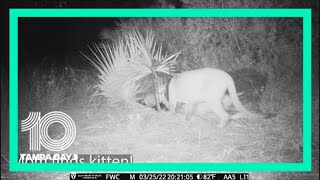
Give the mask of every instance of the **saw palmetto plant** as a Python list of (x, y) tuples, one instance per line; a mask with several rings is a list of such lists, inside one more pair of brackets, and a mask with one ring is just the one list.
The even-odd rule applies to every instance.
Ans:
[(170, 73), (175, 71), (176, 59), (180, 53), (180, 51), (172, 55), (167, 55), (162, 52), (162, 45), (157, 43), (156, 35), (153, 31), (149, 30), (143, 35), (136, 29), (132, 29), (114, 42), (110, 43), (100, 43), (99, 45), (95, 43), (89, 47), (91, 54), (87, 55), (82, 53), (99, 72), (99, 82), (96, 86), (97, 90), (96, 96), (102, 96), (106, 97), (111, 105), (117, 105), (120, 103), (128, 104), (137, 102), (140, 98), (136, 95), (143, 93), (146, 89), (145, 83), (142, 83), (142, 80), (150, 81), (153, 85), (155, 92), (157, 91), (157, 82), (158, 76), (170, 76)]

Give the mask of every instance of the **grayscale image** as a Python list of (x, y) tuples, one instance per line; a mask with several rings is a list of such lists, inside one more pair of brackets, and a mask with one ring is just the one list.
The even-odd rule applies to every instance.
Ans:
[[(53, 111), (62, 111), (72, 118), (77, 132), (71, 145), (57, 153), (70, 154), (132, 154), (133, 162), (150, 163), (168, 162), (173, 163), (253, 163), (301, 163), (303, 150), (303, 50), (303, 18), (29, 18), (19, 18), (18, 36), (19, 102), (19, 153), (30, 153), (29, 131), (21, 131), (20, 121), (27, 119), (30, 112), (41, 112), (41, 116)], [(288, 173), (258, 172), (250, 173), (251, 179), (310, 179), (319, 177), (319, 100), (318, 96), (319, 64), (318, 54), (313, 54), (313, 116), (313, 138), (312, 148), (313, 152), (312, 173), (305, 175), (301, 173)], [(310, 7), (293, 1), (224, 1), (220, 0), (198, 1), (182, 0), (178, 1), (160, 0), (148, 4), (140, 3), (139, 7), (168, 8), (231, 8), (244, 7), (248, 8), (283, 7)], [(52, 123), (47, 129), (48, 136), (54, 140), (62, 139), (68, 130), (60, 123)], [(21, 173), (1, 176), (5, 179), (45, 179), (45, 173)], [(55, 173), (55, 179), (69, 179), (67, 173)], [(64, 1), (53, 6), (67, 7), (72, 5), (71, 1)], [(38, 153), (53, 154), (48, 148), (42, 148)], [(313, 45), (318, 47), (318, 35), (314, 35)], [(8, 154), (2, 153), (2, 162), (8, 161)], [(45, 1), (38, 1), (37, 6), (45, 6)], [(8, 167), (1, 166), (1, 172), (6, 172)]]

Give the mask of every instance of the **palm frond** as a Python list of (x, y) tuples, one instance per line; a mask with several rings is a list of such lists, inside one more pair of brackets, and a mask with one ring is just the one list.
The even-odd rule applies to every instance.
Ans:
[(170, 69), (174, 71), (176, 64), (176, 59), (181, 52), (168, 56), (163, 56), (162, 49), (162, 44), (158, 45), (155, 33), (151, 30), (147, 30), (144, 36), (136, 29), (132, 29), (121, 37), (117, 38), (117, 41), (111, 44), (101, 43), (98, 46), (95, 42), (90, 48), (91, 56), (82, 53), (99, 72), (99, 82), (96, 86), (98, 92), (97, 94), (105, 97), (109, 100), (110, 104), (118, 104), (122, 102), (130, 103), (131, 102), (136, 101), (136, 95), (144, 91), (144, 86), (139, 84), (140, 80), (150, 75), (155, 71), (157, 73), (170, 74)]

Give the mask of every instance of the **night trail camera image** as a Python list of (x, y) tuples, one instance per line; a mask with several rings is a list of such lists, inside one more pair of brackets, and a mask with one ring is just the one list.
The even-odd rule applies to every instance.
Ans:
[[(55, 154), (44, 147), (35, 152), (30, 150), (29, 131), (21, 131), (21, 125), (31, 112), (41, 112), (41, 117), (51, 112), (60, 111), (70, 116), (75, 125), (74, 140), (68, 148), (55, 153), (62, 154), (77, 154), (81, 155), (116, 154), (132, 155), (134, 163), (303, 163), (304, 147), (304, 90), (305, 65), (303, 61), (304, 23), (302, 17), (153, 17), (151, 13), (146, 17), (72, 17), (18, 17), (18, 109), (18, 154)], [(315, 2), (282, 1), (277, 2), (269, 0), (247, 1), (222, 0), (194, 1), (187, 0), (131, 1), (123, 0), (118, 7), (126, 8), (172, 8), (166, 10), (175, 12), (181, 8), (267, 8), (311, 8)], [(313, 33), (312, 38), (313, 47), (312, 54), (312, 125), (312, 168), (311, 172), (248, 172), (251, 179), (315, 179), (319, 177), (319, 67), (319, 56), (317, 50), (319, 46), (319, 33)], [(2, 142), (1, 179), (49, 179), (69, 179), (69, 173), (59, 172), (9, 172), (8, 142)], [(64, 126), (56, 122), (47, 126), (46, 132), (53, 142), (63, 139), (68, 131)], [(4, 77), (10, 72), (1, 64), (1, 92), (1, 96), (6, 98), (11, 94), (6, 90), (9, 81)], [(116, 8), (110, 1), (91, 1), (88, 6)], [(313, 12), (312, 31), (318, 32), (318, 5)], [(2, 132), (8, 132), (8, 115), (2, 114)], [(85, 7), (81, 2), (66, 1), (62, 7)], [(3, 112), (9, 112), (4, 98), (1, 102)], [(31, 7), (38, 6), (45, 7), (45, 1), (38, 2)]]

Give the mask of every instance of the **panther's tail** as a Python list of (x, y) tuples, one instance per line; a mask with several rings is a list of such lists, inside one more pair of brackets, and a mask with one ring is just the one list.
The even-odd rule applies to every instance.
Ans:
[(237, 110), (242, 113), (246, 115), (247, 116), (254, 118), (259, 118), (266, 119), (271, 118), (275, 116), (275, 114), (265, 113), (254, 113), (249, 111), (243, 106), (238, 97), (235, 86), (233, 80), (228, 84), (228, 91), (231, 98), (232, 102), (236, 109)]

